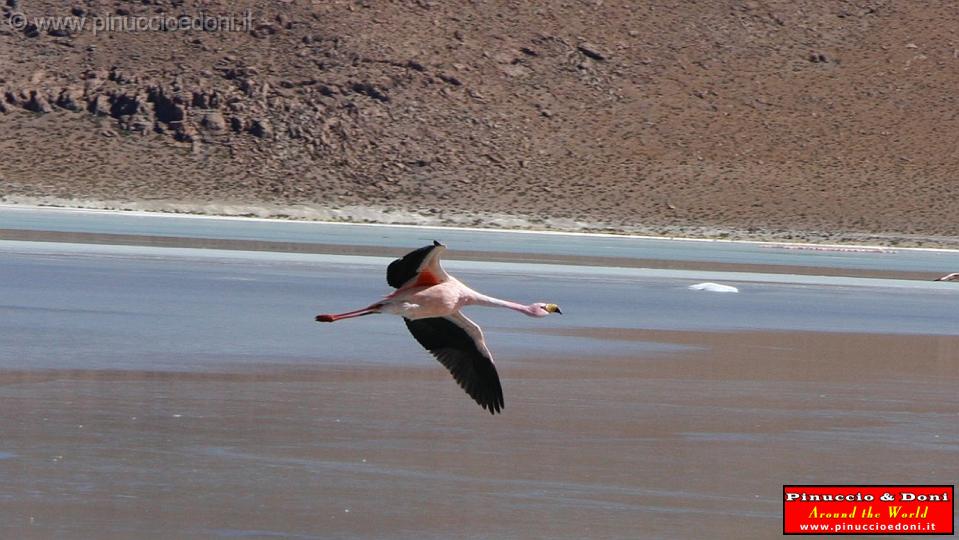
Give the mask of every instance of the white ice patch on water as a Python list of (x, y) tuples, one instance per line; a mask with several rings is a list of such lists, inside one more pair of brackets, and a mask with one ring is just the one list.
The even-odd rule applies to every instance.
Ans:
[(700, 290), (712, 292), (729, 293), (738, 293), (739, 291), (736, 287), (709, 282), (691, 285), (687, 288), (691, 290)]

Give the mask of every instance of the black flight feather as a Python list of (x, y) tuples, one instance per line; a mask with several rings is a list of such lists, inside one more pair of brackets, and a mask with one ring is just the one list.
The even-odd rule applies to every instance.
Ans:
[(394, 288), (400, 288), (408, 281), (416, 276), (420, 267), (425, 259), (434, 248), (443, 245), (434, 240), (433, 245), (421, 247), (390, 263), (387, 270), (387, 283)]
[(412, 320), (404, 318), (407, 326), (413, 336), (421, 345), (432, 353), (450, 372), (462, 388), (480, 405), (492, 414), (499, 413), (504, 406), (503, 391), (493, 360), (481, 352), (474, 341), (464, 329), (449, 319), (441, 317)]

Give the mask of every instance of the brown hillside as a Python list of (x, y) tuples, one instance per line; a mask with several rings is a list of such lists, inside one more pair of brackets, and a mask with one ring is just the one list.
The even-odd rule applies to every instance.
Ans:
[[(476, 212), (520, 215), (546, 225), (575, 220), (625, 229), (669, 232), (691, 227), (752, 232), (803, 231), (841, 239), (872, 232), (888, 238), (918, 236), (946, 243), (959, 234), (959, 156), (954, 148), (959, 126), (955, 89), (959, 87), (959, 13), (954, 2), (730, 1), (683, 2), (565, 1), (431, 1), (229, 2), (221, 1), (79, 2), (7, 1), (6, 16), (87, 16), (87, 28), (71, 32), (13, 28), (9, 18), (0, 31), (0, 131), (0, 195), (138, 201), (162, 199), (282, 204), (306, 203), (318, 207), (364, 205), (444, 216)], [(253, 25), (240, 31), (91, 31), (92, 18), (235, 14), (239, 22), (249, 9)]]

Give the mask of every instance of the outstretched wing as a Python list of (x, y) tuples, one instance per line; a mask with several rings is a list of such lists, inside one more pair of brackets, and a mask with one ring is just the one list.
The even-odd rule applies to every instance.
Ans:
[(405, 287), (434, 285), (448, 280), (449, 276), (440, 265), (440, 255), (445, 249), (444, 245), (434, 240), (433, 245), (420, 248), (413, 251), (399, 259), (394, 260), (387, 268), (387, 281), (389, 285), (397, 289)]
[(484, 342), (481, 329), (468, 318), (457, 312), (448, 317), (428, 318), (412, 320), (404, 319), (408, 328), (415, 339), (435, 356), (450, 372), (462, 388), (481, 406), (492, 414), (499, 412), (505, 405), (500, 381), (493, 360)]

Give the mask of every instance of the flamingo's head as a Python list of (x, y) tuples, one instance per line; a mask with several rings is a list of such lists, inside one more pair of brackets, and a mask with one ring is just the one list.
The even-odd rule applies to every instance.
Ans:
[(552, 313), (562, 314), (562, 312), (557, 304), (549, 303), (534, 303), (533, 306), (538, 316), (544, 316), (548, 315)]

